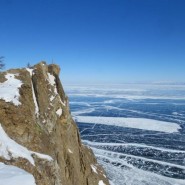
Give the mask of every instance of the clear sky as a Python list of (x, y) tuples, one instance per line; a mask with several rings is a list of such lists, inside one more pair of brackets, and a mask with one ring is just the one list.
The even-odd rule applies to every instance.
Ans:
[(51, 63), (52, 60), (61, 66), (61, 74), (62, 80), (66, 83), (99, 83), (108, 82), (115, 83), (141, 81), (185, 81), (185, 0), (0, 0), (0, 55), (5, 56), (6, 68), (26, 66), (27, 62), (34, 64), (42, 60)]

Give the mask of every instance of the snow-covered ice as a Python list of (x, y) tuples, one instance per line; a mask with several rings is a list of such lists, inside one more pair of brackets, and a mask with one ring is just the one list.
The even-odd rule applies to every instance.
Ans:
[(75, 118), (78, 122), (85, 123), (101, 124), (118, 126), (123, 127), (134, 128), (139, 129), (156, 131), (169, 133), (178, 132), (179, 128), (180, 129), (182, 128), (177, 124), (175, 123), (162, 121), (149, 119), (143, 118), (132, 118), (114, 117), (106, 117), (88, 116), (76, 116)]
[[(175, 179), (159, 175), (155, 173), (149, 172), (145, 170), (136, 168), (131, 163), (130, 165), (131, 160), (128, 158), (123, 158), (124, 154), (108, 151), (99, 149), (92, 147), (91, 148), (95, 154), (98, 159), (99, 163), (103, 166), (107, 173), (111, 181), (111, 185), (116, 185), (118, 184), (123, 185), (121, 184), (128, 185), (139, 185), (137, 184), (146, 185), (184, 185), (185, 181), (181, 179)], [(155, 161), (159, 164), (157, 165), (164, 164), (164, 162), (159, 161)], [(179, 165), (175, 165), (168, 163), (168, 165), (172, 165), (174, 168), (178, 166)], [(124, 169), (119, 166), (125, 166), (125, 168)], [(179, 166), (183, 169), (184, 169), (184, 166)], [(113, 164), (121, 164), (117, 166)], [(110, 162), (105, 162), (105, 159)], [(128, 160), (130, 161), (128, 163), (127, 159)], [(142, 158), (138, 159), (141, 160), (141, 159)], [(136, 156), (131, 156), (134, 157)], [(149, 159), (148, 162), (150, 161)]]
[(114, 147), (112, 146), (118, 147), (122, 147), (120, 146), (126, 147), (130, 147), (128, 146), (135, 147), (146, 148), (153, 149), (163, 152), (179, 153), (185, 153), (185, 150), (178, 150), (166, 148), (158, 147), (156, 147), (144, 144), (134, 143), (110, 143), (92, 142), (87, 140), (83, 140), (84, 143), (89, 146), (95, 146), (110, 147)]
[(185, 85), (180, 85), (126, 84), (110, 84), (106, 85), (96, 85), (76, 86), (72, 85), (66, 88), (71, 101), (70, 104), (71, 112), (79, 127), (84, 144), (92, 148), (96, 156), (98, 161), (104, 168), (111, 185), (185, 185), (185, 159), (184, 135), (185, 113)]
[(5, 75), (6, 81), (2, 83), (0, 83), (0, 99), (2, 99), (6, 101), (7, 102), (11, 102), (15, 105), (17, 106), (21, 104), (21, 101), (20, 103), (19, 98), (20, 97), (19, 90), (20, 86), (21, 88), (22, 82), (14, 77), (18, 75), (19, 74), (9, 74), (9, 73)]
[(96, 110), (93, 108), (89, 108), (87, 109), (74, 111), (72, 112), (72, 116), (75, 116), (86, 113), (90, 113)]
[(32, 174), (30, 174), (22, 169), (19, 168), (14, 166), (8, 165), (3, 164), (5, 163), (0, 163), (0, 185), (24, 185), (22, 184), (29, 185), (36, 185), (35, 180)]
[(19, 157), (27, 159), (33, 166), (35, 164), (32, 155), (34, 154), (38, 156), (40, 158), (48, 160), (52, 160), (52, 158), (50, 156), (42, 154), (36, 152), (30, 151), (25, 147), (15, 142), (15, 141), (8, 137), (8, 136), (5, 132), (3, 128), (0, 123), (0, 156), (6, 159), (6, 160), (10, 160), (12, 158), (19, 158)]

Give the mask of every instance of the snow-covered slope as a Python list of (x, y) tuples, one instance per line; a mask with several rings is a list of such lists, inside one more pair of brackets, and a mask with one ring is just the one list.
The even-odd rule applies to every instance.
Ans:
[(0, 163), (0, 185), (21, 185), (25, 184), (26, 185), (36, 185), (34, 177), (30, 173), (26, 172), (26, 171), (14, 166), (10, 165), (5, 165), (4, 163)]
[(0, 123), (0, 157), (1, 157), (5, 159), (9, 160), (13, 158), (24, 158), (28, 160), (32, 165), (36, 165), (35, 164), (34, 160), (32, 156), (33, 154), (37, 155), (40, 158), (47, 160), (52, 160), (52, 158), (50, 156), (42, 154), (38, 154), (40, 153), (30, 151), (26, 148), (20, 145), (10, 138), (8, 136), (5, 132)]

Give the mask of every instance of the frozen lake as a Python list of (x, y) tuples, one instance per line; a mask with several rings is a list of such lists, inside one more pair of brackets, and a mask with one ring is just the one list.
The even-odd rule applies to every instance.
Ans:
[(112, 185), (185, 185), (185, 85), (146, 84), (123, 84), (125, 85), (97, 86), (65, 86), (66, 92), (69, 95), (71, 112), (79, 127), (82, 139), (84, 143), (92, 148), (98, 160), (104, 167), (110, 180)]

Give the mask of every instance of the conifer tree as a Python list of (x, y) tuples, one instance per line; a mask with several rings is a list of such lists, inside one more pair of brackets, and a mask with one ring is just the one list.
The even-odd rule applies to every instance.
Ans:
[(5, 65), (3, 61), (4, 57), (1, 56), (0, 59), (0, 69), (4, 69), (3, 68)]

